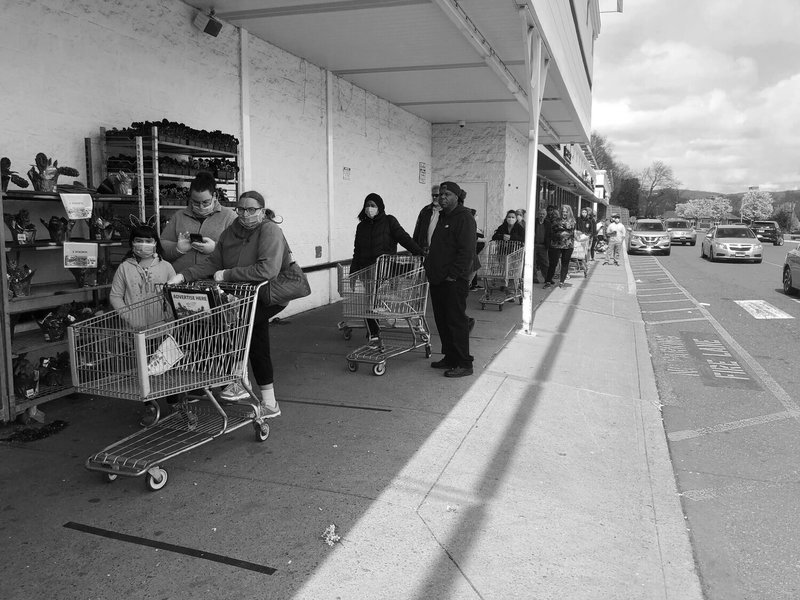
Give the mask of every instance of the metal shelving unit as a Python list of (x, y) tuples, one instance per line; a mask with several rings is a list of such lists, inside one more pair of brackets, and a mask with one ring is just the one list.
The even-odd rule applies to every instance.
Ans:
[[(5, 224), (0, 230), (0, 278), (3, 282), (0, 303), (2, 310), (2, 334), (0, 338), (2, 353), (0, 396), (0, 421), (9, 421), (24, 411), (73, 392), (74, 388), (68, 372), (64, 374), (63, 385), (44, 385), (40, 382), (35, 392), (20, 397), (14, 392), (13, 361), (19, 354), (27, 354), (36, 364), (39, 357), (51, 356), (67, 350), (67, 340), (45, 341), (43, 334), (37, 327), (32, 314), (76, 301), (98, 305), (106, 296), (110, 284), (80, 287), (75, 278), (70, 278), (67, 269), (63, 269), (63, 278), (60, 274), (48, 280), (35, 277), (28, 296), (12, 297), (7, 283), (9, 255), (13, 254), (18, 262), (25, 262), (40, 273), (50, 265), (51, 272), (59, 273), (59, 268), (53, 266), (62, 260), (63, 243), (39, 240), (32, 244), (20, 244), (12, 238)], [(4, 212), (15, 212), (21, 208), (33, 209), (48, 203), (58, 205), (62, 210), (60, 194), (20, 190), (8, 190), (0, 198), (0, 209)], [(105, 259), (110, 262), (109, 253), (118, 247), (121, 251), (126, 241), (117, 239), (103, 241), (73, 238), (69, 241), (97, 244), (102, 250)], [(92, 194), (94, 203), (108, 205), (129, 205), (139, 200), (132, 196), (108, 196)], [(37, 238), (42, 229), (37, 226)]]

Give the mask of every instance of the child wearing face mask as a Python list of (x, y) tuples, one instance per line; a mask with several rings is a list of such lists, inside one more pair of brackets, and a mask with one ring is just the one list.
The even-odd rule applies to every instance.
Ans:
[[(161, 295), (162, 286), (175, 276), (175, 271), (172, 265), (161, 257), (161, 248), (159, 238), (155, 229), (149, 225), (141, 224), (133, 227), (129, 239), (130, 251), (115, 272), (110, 293), (110, 304), (115, 310)], [(123, 314), (127, 325), (133, 329), (140, 330), (168, 320), (170, 315), (166, 313), (163, 303), (150, 303), (147, 311), (137, 311)], [(155, 406), (148, 402), (144, 408), (139, 424), (145, 426), (153, 424), (158, 413)], [(178, 400), (170, 398), (168, 402)]]

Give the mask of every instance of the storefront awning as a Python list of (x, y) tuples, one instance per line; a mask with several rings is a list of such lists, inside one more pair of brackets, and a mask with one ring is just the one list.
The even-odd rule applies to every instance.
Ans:
[(587, 201), (598, 202), (602, 204), (607, 204), (607, 201), (596, 197), (594, 193), (576, 172), (559, 157), (559, 155), (553, 152), (546, 147), (540, 145), (538, 160), (538, 175), (560, 186)]

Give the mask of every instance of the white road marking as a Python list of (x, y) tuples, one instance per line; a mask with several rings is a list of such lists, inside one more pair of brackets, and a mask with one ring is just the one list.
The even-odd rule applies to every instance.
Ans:
[(675, 292), (658, 293), (654, 294), (640, 294), (637, 296), (642, 297), (652, 297), (657, 296), (678, 295), (683, 295), (679, 290)]
[(683, 430), (668, 433), (667, 437), (671, 441), (681, 441), (715, 433), (719, 433), (772, 422), (779, 421), (799, 416), (797, 411), (784, 411), (716, 425), (692, 430)]
[(756, 481), (743, 481), (716, 488), (707, 488), (691, 490), (687, 490), (680, 494), (688, 500), (698, 502), (718, 499), (722, 497), (739, 496), (753, 492), (757, 492), (784, 484), (776, 482)]
[(674, 312), (687, 311), (691, 312), (694, 308), (672, 308), (674, 309), (653, 310), (641, 311), (642, 313), (651, 314), (663, 313)]
[(734, 302), (743, 308), (756, 319), (793, 319), (794, 317), (770, 304), (763, 300), (743, 300)]
[(707, 309), (699, 305), (690, 293), (676, 281), (669, 272), (665, 270), (668, 276), (672, 278), (677, 288), (683, 291), (687, 297), (692, 298), (698, 305), (698, 310), (705, 316), (707, 320), (723, 339), (744, 361), (785, 408), (789, 412), (794, 416), (800, 415), (800, 407), (778, 383), (722, 326)]
[(678, 319), (670, 320), (665, 320), (645, 321), (645, 323), (650, 324), (659, 324), (657, 325), (666, 324), (681, 323), (695, 321), (707, 321), (706, 317), (701, 317), (697, 318)]
[(687, 298), (680, 298), (676, 299), (659, 300), (651, 301), (640, 301), (640, 304), (667, 303), (684, 302), (691, 302), (691, 300)]

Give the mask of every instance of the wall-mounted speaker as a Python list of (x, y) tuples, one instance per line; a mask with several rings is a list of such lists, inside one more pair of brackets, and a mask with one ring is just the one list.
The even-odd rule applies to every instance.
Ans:
[(213, 14), (209, 15), (205, 15), (201, 13), (198, 13), (194, 20), (194, 25), (200, 30), (213, 37), (217, 37), (222, 28), (222, 23), (213, 16)]

